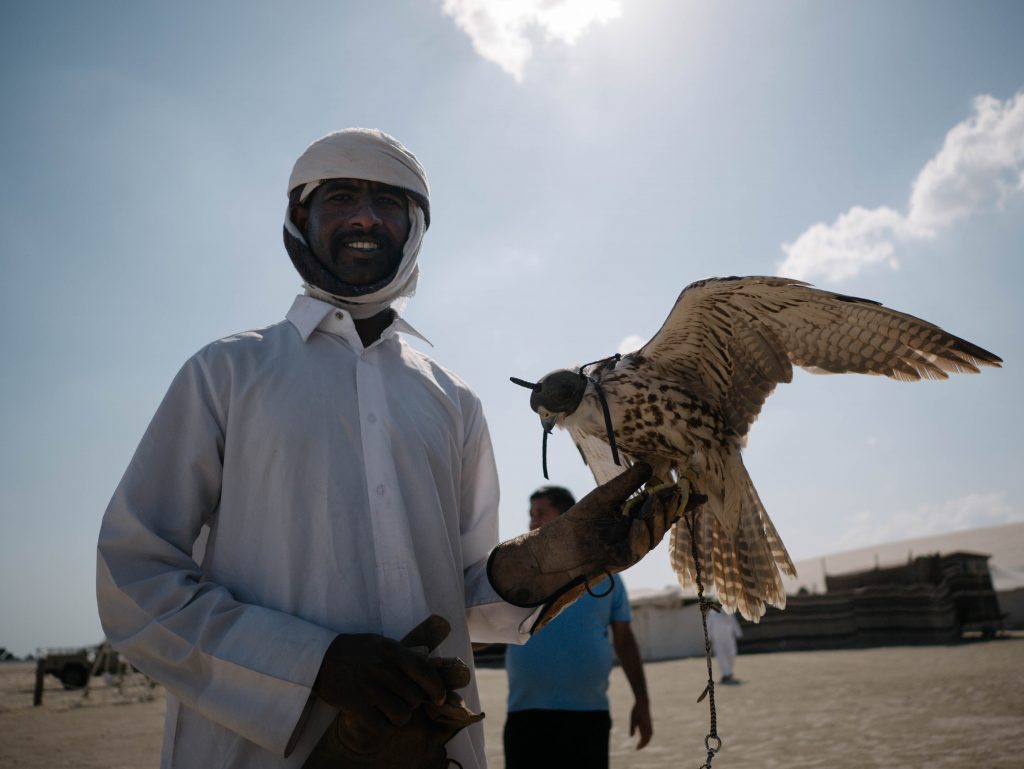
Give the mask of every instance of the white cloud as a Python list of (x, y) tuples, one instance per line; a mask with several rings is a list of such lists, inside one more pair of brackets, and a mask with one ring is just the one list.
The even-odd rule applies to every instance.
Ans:
[(998, 525), (1021, 520), (1021, 513), (1009, 505), (1006, 492), (974, 493), (937, 504), (924, 504), (915, 509), (882, 514), (867, 510), (856, 513), (851, 523), (840, 539), (841, 549), (850, 549), (882, 543), (918, 538), (967, 529)]
[(628, 354), (637, 350), (645, 344), (647, 340), (639, 335), (633, 334), (622, 339), (617, 348), (617, 352), (622, 355)]
[(838, 281), (855, 276), (868, 265), (884, 263), (895, 269), (899, 266), (895, 258), (893, 239), (906, 230), (904, 217), (894, 209), (883, 207), (869, 210), (855, 205), (830, 225), (818, 223), (806, 230), (794, 243), (782, 246), (787, 256), (778, 273), (786, 277), (803, 279), (822, 274), (832, 281)]
[(898, 241), (936, 237), (944, 230), (979, 211), (1002, 207), (1009, 196), (1024, 189), (1024, 94), (1023, 90), (1004, 102), (985, 94), (974, 99), (972, 115), (948, 131), (942, 149), (924, 165), (913, 183), (906, 214), (884, 206), (872, 209), (855, 206), (839, 216), (832, 224), (818, 223), (810, 227), (792, 243), (782, 245), (786, 256), (777, 274), (800, 279), (822, 276), (833, 282), (855, 276), (868, 267), (884, 264), (894, 269), (899, 267), (894, 255)]
[(445, 0), (443, 9), (470, 38), (476, 51), (484, 58), (497, 64), (515, 79), (521, 82), (525, 65), (533, 53), (533, 47), (526, 34), (532, 27), (541, 28), (548, 40), (556, 40), (573, 45), (586, 28), (596, 21), (604, 23), (621, 16), (621, 0)]

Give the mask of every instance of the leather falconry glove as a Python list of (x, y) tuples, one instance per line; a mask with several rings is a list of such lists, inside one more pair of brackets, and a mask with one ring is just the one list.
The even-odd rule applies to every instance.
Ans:
[(488, 560), (487, 571), (491, 584), (502, 599), (516, 606), (531, 607), (547, 604), (530, 632), (536, 632), (599, 580), (632, 566), (657, 545), (671, 527), (685, 512), (705, 502), (706, 496), (692, 492), (687, 479), (630, 497), (652, 475), (650, 465), (638, 463), (610, 481), (596, 488), (556, 519), (541, 528), (525, 533), (497, 546)]
[[(334, 720), (305, 763), (302, 769), (447, 769), (449, 763), (444, 746), (453, 736), (467, 726), (484, 718), (484, 713), (472, 713), (456, 690), (468, 686), (471, 674), (469, 668), (460, 658), (431, 658), (430, 662), (436, 667), (447, 691), (445, 700), (441, 705), (426, 701), (414, 710), (408, 723), (397, 727), (383, 738), (367, 739), (347, 721), (343, 712)], [(401, 644), (426, 657), (450, 634), (450, 624), (439, 615), (431, 615), (402, 639)]]

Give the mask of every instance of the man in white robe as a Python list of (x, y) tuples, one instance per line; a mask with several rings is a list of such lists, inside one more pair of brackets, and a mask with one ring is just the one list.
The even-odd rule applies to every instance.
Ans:
[[(185, 362), (162, 401), (105, 513), (98, 544), (97, 593), (101, 620), (112, 645), (168, 691), (162, 769), (301, 768), (333, 720), (379, 736), (401, 727), (422, 704), (442, 702), (447, 694), (436, 665), (396, 641), (432, 613), (447, 619), (452, 629), (435, 653), (472, 661), (471, 641), (524, 643), (537, 610), (503, 603), (487, 579), (486, 559), (497, 543), (498, 482), (490, 440), (479, 400), (463, 381), (402, 340), (400, 334), (420, 336), (391, 306), (416, 288), (420, 244), (430, 221), (429, 188), (421, 164), (400, 143), (379, 131), (349, 128), (315, 141), (296, 163), (289, 181), (284, 233), (285, 247), (306, 285), (281, 323), (214, 341)], [(448, 755), (466, 769), (485, 767), (482, 728), (474, 723), (447, 743)], [(461, 692), (469, 709), (480, 710), (474, 679)], [(653, 546), (672, 522), (665, 517), (654, 536), (632, 536)], [(619, 502), (645, 479), (633, 472)]]
[(735, 659), (737, 655), (737, 639), (743, 635), (735, 614), (721, 611), (709, 611), (707, 617), (707, 627), (714, 654), (719, 666), (721, 678), (721, 683), (728, 685), (738, 683), (733, 674)]

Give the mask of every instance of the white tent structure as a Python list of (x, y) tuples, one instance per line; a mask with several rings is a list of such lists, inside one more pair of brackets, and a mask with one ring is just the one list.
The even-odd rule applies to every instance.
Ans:
[(685, 597), (678, 585), (658, 591), (639, 589), (631, 592), (632, 627), (643, 661), (651, 661), (704, 655), (705, 650), (699, 610), (695, 595)]

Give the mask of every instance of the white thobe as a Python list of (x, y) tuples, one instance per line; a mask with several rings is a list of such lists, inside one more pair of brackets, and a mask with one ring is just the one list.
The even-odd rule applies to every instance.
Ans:
[(742, 631), (734, 614), (712, 611), (707, 614), (707, 627), (714, 653), (719, 665), (721, 676), (731, 676), (737, 651), (737, 639), (742, 636)]
[[(524, 642), (520, 629), (528, 612), (500, 602), (485, 577), (485, 559), (497, 540), (498, 485), (491, 444), (479, 401), (464, 383), (400, 339), (397, 332), (416, 333), (400, 317), (365, 350), (349, 314), (310, 297), (299, 296), (283, 323), (216, 341), (192, 357), (178, 373), (145, 434), (104, 516), (98, 547), (97, 592), (101, 619), (109, 640), (141, 670), (167, 687), (168, 703), (161, 766), (187, 769), (300, 767), (336, 713), (310, 692), (325, 651), (337, 633), (376, 633), (398, 639), (432, 612), (447, 618), (453, 629), (437, 653), (472, 661), (470, 640)], [(448, 743), (449, 754), (468, 769), (485, 766), (482, 729), (475, 724)], [(470, 708), (480, 710), (475, 681), (462, 692)]]

